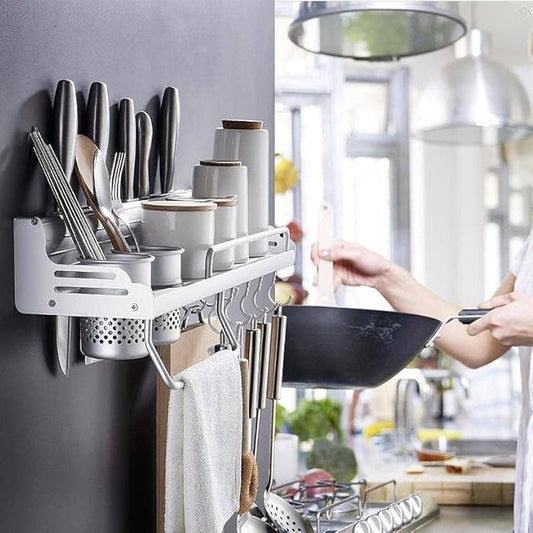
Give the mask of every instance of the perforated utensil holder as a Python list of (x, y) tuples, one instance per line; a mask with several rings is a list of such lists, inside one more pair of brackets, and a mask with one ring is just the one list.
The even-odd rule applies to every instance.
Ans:
[[(145, 337), (145, 321), (141, 319), (100, 317), (80, 317), (80, 347), (83, 354), (90, 357), (102, 359), (137, 359), (149, 355)], [(133, 282), (145, 284), (150, 288), (151, 276), (151, 263), (154, 259), (152, 255), (132, 253), (130, 254), (112, 254), (107, 261), (84, 259), (79, 260), (84, 264), (109, 265), (117, 266), (126, 271)]]
[(154, 319), (152, 329), (153, 342), (155, 346), (162, 345), (172, 344), (180, 338), (181, 331), (180, 324), (180, 309), (174, 309), (174, 310), (159, 316)]
[(81, 317), (80, 322), (80, 336), (81, 350), (84, 355), (95, 358), (106, 359), (135, 359), (144, 357), (149, 354), (145, 343), (144, 320), (133, 319), (98, 317)]

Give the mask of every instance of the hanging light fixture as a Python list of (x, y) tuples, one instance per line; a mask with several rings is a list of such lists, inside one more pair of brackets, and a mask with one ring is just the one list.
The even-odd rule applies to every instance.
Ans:
[(449, 63), (425, 89), (418, 106), (417, 137), (429, 142), (455, 144), (493, 144), (521, 139), (533, 133), (533, 127), (529, 124), (530, 116), (530, 107), (528, 95), (516, 75), (504, 65), (487, 57), (490, 46), (489, 36), (478, 29), (472, 29), (467, 39), (468, 54)]
[(438, 50), (452, 44), (466, 33), (466, 23), (454, 8), (457, 2), (391, 1), (304, 1), (299, 4), (297, 16), (288, 29), (289, 39), (298, 46), (314, 53), (351, 58), (359, 60), (388, 61)]

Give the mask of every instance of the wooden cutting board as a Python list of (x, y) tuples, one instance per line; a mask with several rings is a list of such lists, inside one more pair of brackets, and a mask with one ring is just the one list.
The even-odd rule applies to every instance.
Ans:
[[(181, 337), (176, 343), (158, 348), (161, 359), (173, 377), (185, 369), (207, 358), (209, 348), (213, 346), (219, 342), (219, 336), (213, 332), (207, 324), (196, 324), (183, 331)], [(156, 474), (157, 478), (156, 497), (156, 533), (164, 533), (165, 485), (167, 425), (168, 405), (170, 392), (161, 379), (157, 379), (156, 388)]]

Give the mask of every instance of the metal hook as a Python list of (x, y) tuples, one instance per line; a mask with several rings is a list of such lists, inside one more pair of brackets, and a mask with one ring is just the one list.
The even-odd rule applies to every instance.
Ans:
[(226, 315), (224, 303), (225, 299), (224, 294), (224, 290), (216, 295), (216, 304), (217, 314), (221, 324), (224, 333), (228, 339), (232, 350), (236, 350), (238, 347), (238, 343), (234, 333), (231, 328), (227, 315)]
[(270, 301), (274, 306), (270, 311), (271, 312), (275, 312), (281, 307), (288, 305), (293, 301), (294, 298), (291, 294), (286, 301), (287, 302), (281, 303), (277, 302), (272, 296), (272, 291), (274, 290), (275, 292), (275, 280), (274, 282), (269, 289), (267, 293), (268, 298)]
[[(257, 301), (257, 297), (262, 287), (263, 282), (264, 280), (264, 276), (261, 276), (257, 289), (254, 294), (252, 299), (254, 305), (259, 312), (259, 314), (262, 318), (263, 320), (266, 319), (266, 314), (270, 311), (268, 307), (260, 307)], [(255, 316), (255, 318), (259, 319), (259, 316)]]

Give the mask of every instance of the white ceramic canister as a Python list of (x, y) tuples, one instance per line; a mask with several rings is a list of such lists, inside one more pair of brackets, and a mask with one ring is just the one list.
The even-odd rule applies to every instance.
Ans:
[[(236, 227), (238, 200), (236, 196), (230, 196), (221, 198), (212, 198), (211, 201), (217, 205), (217, 209), (215, 213), (215, 234), (214, 239), (216, 244), (232, 240), (236, 238)], [(214, 271), (220, 271), (231, 269), (235, 262), (235, 247), (216, 253), (214, 257)]]
[[(193, 173), (192, 192), (193, 197), (198, 198), (224, 197), (236, 195), (238, 201), (237, 208), (237, 237), (243, 237), (248, 235), (248, 188), (247, 167), (242, 165), (240, 161), (204, 160), (195, 165)], [(235, 247), (235, 263), (243, 263), (249, 260), (249, 247), (247, 243)]]
[[(269, 210), (269, 138), (268, 131), (262, 128), (263, 122), (254, 120), (222, 120), (223, 127), (216, 128), (213, 155), (213, 159), (239, 160), (248, 168), (248, 231), (250, 235), (268, 229)], [(258, 257), (268, 254), (268, 239), (250, 243), (250, 257)]]
[(142, 244), (146, 246), (159, 246), (180, 247), (184, 248), (181, 263), (182, 279), (197, 279), (205, 277), (205, 263), (207, 249), (214, 244), (215, 214), (217, 207), (213, 202), (182, 201), (154, 200), (142, 201), (141, 226)]

